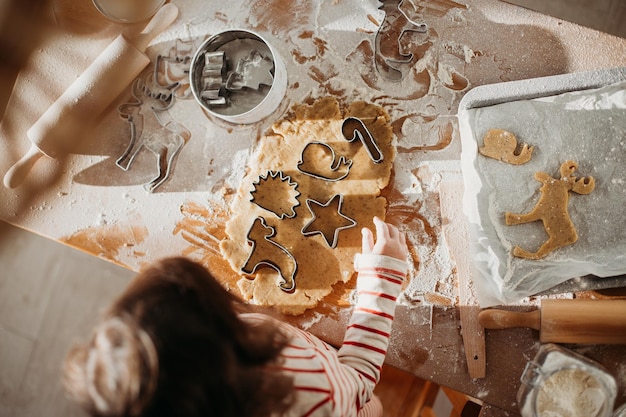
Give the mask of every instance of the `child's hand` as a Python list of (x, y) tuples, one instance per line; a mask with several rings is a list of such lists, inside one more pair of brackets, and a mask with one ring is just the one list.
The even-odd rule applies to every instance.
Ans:
[(385, 255), (405, 261), (408, 254), (405, 235), (398, 230), (395, 226), (384, 222), (379, 217), (374, 217), (374, 223), (376, 230), (376, 242), (373, 233), (369, 228), (362, 228), (362, 254), (372, 254)]

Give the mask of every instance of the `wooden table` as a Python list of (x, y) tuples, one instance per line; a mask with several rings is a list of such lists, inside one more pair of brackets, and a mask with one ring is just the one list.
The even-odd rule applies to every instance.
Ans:
[[(229, 28), (246, 28), (261, 34), (282, 55), (288, 71), (288, 90), (284, 101), (273, 116), (252, 125), (236, 126), (206, 115), (181, 87), (169, 115), (190, 132), (168, 181), (151, 194), (141, 187), (154, 175), (155, 156), (144, 148), (129, 171), (123, 171), (114, 164), (129, 142), (128, 126), (116, 109), (130, 98), (127, 94), (109, 107), (94, 130), (79, 139), (70, 153), (55, 160), (46, 158), (38, 162), (24, 184), (14, 189), (0, 188), (0, 217), (11, 223), (134, 270), (160, 257), (183, 254), (207, 263), (226, 284), (238, 278), (220, 257), (217, 244), (223, 237), (228, 205), (224, 197), (236, 189), (243, 172), (232, 172), (233, 161), (245, 161), (257, 138), (292, 105), (329, 94), (343, 101), (366, 100), (384, 107), (391, 117), (398, 150), (393, 181), (387, 190), (390, 217), (415, 229), (409, 237), (423, 264), (433, 261), (437, 250), (447, 250), (439, 208), (438, 183), (459, 180), (460, 143), (456, 113), (460, 99), (473, 87), (486, 84), (626, 65), (626, 40), (591, 30), (494, 0), (457, 1), (445, 0), (404, 1), (404, 16), (391, 7), (387, 22), (378, 2), (355, 0), (296, 2), (232, 1), (224, 10), (216, 2), (191, 0), (176, 2), (181, 12), (176, 22), (153, 42), (147, 52), (155, 62), (158, 56), (172, 58), (189, 57), (206, 36)], [(539, 347), (536, 332), (522, 329), (486, 332), (487, 377), (473, 380), (467, 374), (459, 317), (461, 309), (454, 289), (445, 288), (437, 274), (447, 274), (454, 284), (454, 264), (437, 269), (420, 268), (411, 279), (424, 279), (424, 290), (398, 306), (388, 363), (485, 401), (486, 413), (517, 412), (516, 396), (522, 371)], [(123, 25), (108, 22), (94, 11), (90, 1), (55, 0), (52, 11), (56, 22), (20, 75), (0, 132), (0, 168), (3, 173), (31, 146), (25, 133), (37, 118), (120, 32), (130, 35), (141, 30), (141, 24)], [(289, 319), (332, 343), (340, 344), (351, 305), (340, 301), (350, 287), (341, 286), (314, 311)], [(380, 24), (392, 36), (381, 43), (389, 56), (395, 47), (409, 49), (414, 56), (402, 81), (388, 81), (374, 66), (376, 32)], [(624, 368), (626, 353), (622, 347), (586, 346), (577, 348), (615, 371), (621, 387), (617, 404), (626, 402)], [(428, 32), (406, 31), (398, 45), (397, 35), (408, 26), (407, 17), (427, 25)], [(174, 60), (167, 62), (175, 79), (181, 68)]]

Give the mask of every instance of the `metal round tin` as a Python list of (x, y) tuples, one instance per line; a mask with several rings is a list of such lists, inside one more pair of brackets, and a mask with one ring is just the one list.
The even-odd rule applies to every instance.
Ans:
[(275, 111), (283, 99), (287, 88), (287, 75), (284, 63), (272, 46), (259, 35), (247, 30), (238, 29), (217, 33), (203, 42), (194, 55), (190, 68), (190, 83), (192, 92), (196, 100), (207, 113), (230, 122), (245, 124), (254, 123), (268, 116)]

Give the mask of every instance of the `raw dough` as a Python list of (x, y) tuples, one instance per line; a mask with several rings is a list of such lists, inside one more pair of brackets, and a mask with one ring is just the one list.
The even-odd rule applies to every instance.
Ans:
[[(353, 257), (361, 248), (361, 227), (372, 227), (373, 216), (385, 217), (386, 201), (379, 193), (389, 183), (395, 150), (389, 116), (382, 108), (365, 102), (353, 102), (344, 113), (335, 99), (328, 97), (319, 100), (310, 105), (297, 105), (290, 116), (275, 123), (269, 133), (262, 137), (248, 164), (248, 170), (230, 206), (233, 216), (226, 224), (227, 238), (220, 243), (220, 250), (235, 271), (239, 272), (250, 255), (251, 246), (245, 238), (257, 216), (264, 218), (267, 225), (275, 228), (275, 235), (270, 239), (287, 249), (297, 262), (294, 292), (288, 292), (279, 288), (282, 280), (276, 270), (271, 268), (258, 268), (255, 275), (242, 277), (238, 283), (244, 298), (254, 303), (274, 307), (280, 312), (295, 315), (315, 306), (332, 291), (332, 286), (339, 282), (348, 282), (353, 275)], [(251, 194), (260, 178), (268, 175), (268, 171), (281, 172), (297, 184), (299, 205), (293, 207), (296, 216), (279, 218), (274, 214), (251, 202)], [(337, 248), (331, 248), (322, 234), (302, 235), (302, 229), (313, 219), (305, 200), (310, 199), (323, 203), (330, 201), (336, 195), (344, 195), (340, 213), (357, 222), (355, 227), (339, 230)], [(303, 149), (311, 142), (325, 143), (333, 148), (336, 157), (353, 161), (346, 178), (336, 181), (330, 181), (301, 172), (297, 169)], [(380, 163), (374, 163), (361, 142), (350, 143), (343, 137), (341, 127), (346, 117), (358, 117), (365, 123), (383, 154), (384, 160)], [(270, 185), (264, 192), (280, 195), (281, 190), (275, 192)], [(286, 211), (291, 211), (291, 204), (287, 204)]]
[(574, 173), (579, 166), (575, 161), (565, 161), (560, 168), (560, 178), (553, 178), (545, 172), (535, 172), (535, 179), (543, 184), (540, 189), (541, 197), (531, 212), (524, 214), (505, 212), (505, 221), (507, 225), (517, 225), (541, 220), (549, 239), (533, 254), (516, 245), (513, 250), (513, 254), (518, 257), (537, 260), (544, 257), (549, 253), (558, 248), (575, 243), (578, 239), (578, 234), (568, 212), (569, 191), (581, 194), (589, 194), (595, 189), (595, 181), (593, 177), (575, 177)]
[(479, 153), (488, 157), (515, 165), (520, 165), (530, 161), (534, 147), (524, 143), (517, 154), (516, 151), (518, 147), (517, 137), (511, 132), (500, 129), (490, 129), (485, 135), (483, 139), (484, 143), (483, 147), (479, 148)]

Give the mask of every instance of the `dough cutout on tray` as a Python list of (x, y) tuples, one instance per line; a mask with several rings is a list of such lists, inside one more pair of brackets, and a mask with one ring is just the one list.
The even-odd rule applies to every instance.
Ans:
[(515, 165), (519, 165), (524, 164), (530, 161), (534, 148), (525, 143), (520, 147), (517, 138), (513, 133), (506, 130), (498, 129), (490, 129), (485, 135), (483, 139), (484, 143), (483, 147), (479, 148), (479, 153), (484, 156)]
[(541, 220), (548, 237), (547, 241), (543, 243), (537, 251), (533, 253), (527, 251), (518, 246), (513, 248), (513, 255), (522, 258), (534, 260), (543, 258), (555, 249), (575, 243), (578, 239), (577, 231), (569, 215), (568, 209), (569, 191), (581, 194), (589, 194), (595, 189), (595, 181), (593, 177), (575, 177), (574, 173), (579, 165), (574, 161), (565, 161), (560, 168), (560, 178), (554, 178), (543, 172), (536, 172), (534, 178), (543, 184), (540, 189), (541, 195), (533, 210), (525, 214), (505, 212), (505, 221), (506, 225), (517, 225)]

